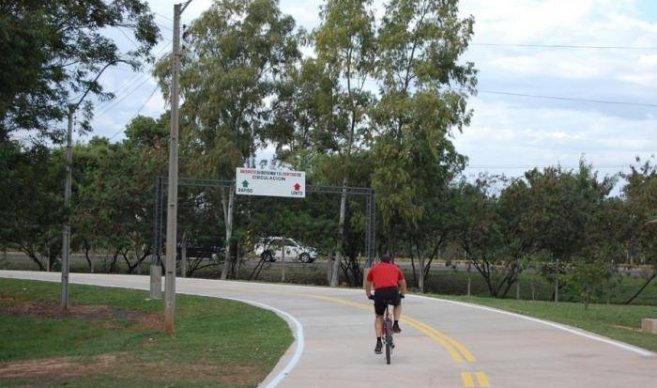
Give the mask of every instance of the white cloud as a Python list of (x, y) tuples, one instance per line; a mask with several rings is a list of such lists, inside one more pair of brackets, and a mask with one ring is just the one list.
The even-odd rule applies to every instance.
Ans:
[[(463, 134), (457, 135), (454, 141), (458, 151), (470, 157), (471, 173), (483, 170), (498, 174), (517, 175), (534, 167), (540, 168), (559, 164), (565, 168), (576, 168), (581, 156), (604, 174), (612, 174), (626, 169), (633, 161), (635, 156), (649, 157), (657, 148), (657, 139), (653, 132), (657, 125), (657, 120), (627, 120), (593, 111), (575, 111), (567, 109), (533, 108), (522, 108), (503, 102), (492, 102), (473, 101), (475, 107), (479, 107), (480, 114), (475, 114), (471, 127), (465, 129)], [(500, 116), (506, 120), (499, 120)]]
[[(587, 46), (656, 47), (657, 14), (653, 0), (461, 0), (459, 8), (463, 17), (472, 14), (475, 18), (475, 37), (464, 59), (474, 61), (480, 72), (478, 77), (481, 94), (469, 102), (474, 111), (473, 123), (454, 139), (458, 151), (470, 157), (471, 172), (486, 169), (492, 172), (519, 175), (531, 168), (560, 164), (570, 168), (576, 167), (582, 155), (603, 173), (613, 173), (632, 163), (637, 155), (647, 157), (656, 151), (657, 108), (578, 101), (565, 101), (485, 93), (491, 90), (529, 95), (562, 97), (575, 99), (655, 103), (654, 91), (657, 86), (657, 50), (533, 47), (517, 45), (562, 45)], [(109, 113), (99, 116), (94, 124), (99, 134), (110, 136), (122, 129), (144, 104), (154, 85), (152, 79), (140, 86), (131, 72), (118, 72), (103, 79), (109, 90), (123, 90), (125, 81), (135, 90)], [(310, 30), (319, 23), (319, 0), (279, 0), (281, 9), (295, 18), (298, 25)], [(165, 40), (154, 52), (166, 53), (171, 47), (173, 4), (181, 1), (152, 1), (151, 8), (159, 14), (156, 19)], [(188, 24), (212, 4), (212, 0), (194, 0), (183, 14), (183, 23)], [(165, 109), (160, 91), (140, 111), (157, 118)]]

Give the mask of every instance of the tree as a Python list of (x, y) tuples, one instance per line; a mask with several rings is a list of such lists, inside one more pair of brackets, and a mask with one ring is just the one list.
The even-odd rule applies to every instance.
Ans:
[(474, 183), (460, 182), (456, 188), (456, 199), (455, 203), (456, 213), (454, 238), (462, 248), (468, 259), (485, 281), (491, 296), (498, 297), (504, 296), (517, 275), (517, 261), (512, 251), (513, 245), (508, 245), (508, 234), (509, 230), (506, 226), (500, 210), (500, 200), (493, 193), (495, 183), (497, 178), (482, 175)]
[(89, 271), (96, 272), (92, 256), (93, 252), (106, 247), (100, 243), (104, 236), (98, 233), (102, 230), (106, 230), (107, 224), (112, 224), (112, 220), (103, 218), (101, 210), (96, 205), (100, 193), (97, 189), (96, 182), (100, 165), (105, 158), (112, 153), (113, 148), (107, 139), (94, 137), (88, 144), (75, 146), (75, 179), (72, 191), (75, 207), (71, 217), (75, 227), (75, 232), (71, 237), (71, 247), (73, 251), (84, 251)]
[(649, 160), (642, 162), (640, 158), (636, 158), (637, 166), (631, 166), (630, 173), (621, 175), (628, 182), (623, 188), (623, 193), (626, 201), (627, 211), (626, 218), (631, 224), (631, 237), (628, 242), (628, 249), (632, 258), (641, 257), (643, 262), (650, 264), (652, 271), (646, 278), (644, 284), (624, 303), (628, 304), (632, 303), (657, 276), (657, 221), (657, 175), (657, 166)]
[(320, 90), (322, 107), (319, 111), (325, 114), (324, 118), (328, 123), (317, 127), (319, 141), (318, 148), (338, 156), (334, 168), (340, 172), (340, 184), (343, 189), (340, 200), (340, 207), (337, 242), (335, 250), (335, 260), (330, 272), (330, 286), (335, 287), (339, 281), (339, 270), (344, 252), (345, 226), (347, 222), (347, 189), (350, 185), (353, 166), (353, 154), (362, 147), (367, 124), (367, 112), (372, 98), (371, 93), (366, 87), (366, 81), (371, 77), (375, 58), (375, 47), (374, 18), (372, 13), (370, 0), (327, 0), (322, 7), (320, 14), (321, 22), (319, 27), (313, 31), (312, 36), (317, 56), (314, 65), (322, 75), (319, 79), (324, 87)]
[[(181, 169), (199, 176), (220, 179), (233, 179), (236, 167), (244, 166), (255, 151), (255, 141), (271, 119), (271, 100), (276, 100), (277, 86), (287, 64), (294, 61), (299, 57), (293, 19), (281, 13), (276, 0), (220, 0), (193, 22), (186, 34), (187, 47), (182, 60), (180, 88), (184, 101), (181, 107)], [(221, 277), (225, 279), (234, 264), (230, 250), (232, 235), (234, 200), (234, 190), (221, 190), (221, 202), (226, 230), (226, 258)], [(158, 64), (156, 71), (164, 90), (168, 90), (167, 85), (169, 68), (167, 59)]]
[(61, 178), (63, 174), (63, 158), (61, 153), (54, 153), (42, 145), (35, 145), (23, 150), (17, 143), (0, 141), (0, 191), (3, 199), (0, 204), (0, 239), (5, 247), (9, 245), (23, 252), (42, 270), (48, 270), (56, 267), (58, 255), (61, 251), (60, 227), (62, 218)]
[[(0, 140), (7, 140), (9, 133), (19, 129), (37, 131), (54, 139), (61, 138), (51, 123), (63, 120), (68, 112), (68, 103), (87, 90), (103, 99), (111, 98), (113, 94), (105, 92), (97, 77), (104, 67), (125, 63), (135, 69), (139, 68), (143, 59), (148, 59), (151, 48), (157, 43), (158, 29), (146, 2), (142, 0), (117, 0), (110, 2), (99, 0), (81, 1), (0, 0), (0, 45), (5, 59), (0, 64), (0, 82), (3, 86), (0, 92)], [(118, 48), (115, 42), (104, 34), (104, 30), (109, 28), (122, 31), (131, 30), (138, 47), (134, 50), (123, 53)], [(86, 118), (90, 117), (92, 104), (88, 101), (85, 105)], [(86, 119), (82, 124), (88, 130)]]
[(525, 178), (527, 187), (526, 214), (523, 227), (528, 235), (535, 243), (535, 249), (549, 253), (554, 260), (546, 274), (555, 279), (555, 292), (554, 299), (558, 302), (559, 277), (574, 256), (582, 257), (581, 253), (590, 245), (598, 242), (587, 240), (599, 222), (606, 198), (614, 185), (614, 177), (605, 177), (600, 181), (589, 164), (582, 160), (577, 171), (570, 170), (565, 171), (560, 167), (549, 167), (541, 171), (534, 169), (525, 173)]
[[(497, 228), (499, 232), (501, 247), (499, 255), (495, 257), (488, 269), (494, 271), (497, 276), (493, 284), (489, 284), (489, 289), (493, 289), (492, 296), (505, 297), (513, 284), (517, 282), (522, 269), (523, 261), (536, 250), (535, 237), (527, 229), (527, 225), (534, 216), (526, 210), (531, 209), (531, 199), (526, 182), (521, 179), (514, 179), (509, 183), (506, 178), (502, 177), (502, 181), (506, 186), (502, 191), (495, 204), (495, 212), (497, 216)], [(490, 275), (487, 279), (493, 279)]]
[(473, 33), (473, 17), (460, 19), (456, 1), (393, 0), (388, 2), (378, 35), (377, 46), (376, 78), (379, 86), (380, 100), (371, 112), (375, 130), (370, 138), (375, 165), (372, 180), (388, 241), (392, 241), (400, 227), (407, 230), (418, 256), (422, 272), (427, 273), (431, 258), (445, 239), (444, 233), (425, 235), (424, 228), (437, 222), (444, 226), (446, 219), (432, 218), (428, 210), (439, 210), (440, 204), (431, 202), (446, 199), (447, 185), (465, 164), (465, 158), (457, 153), (449, 137), (454, 129), (460, 130), (469, 123), (471, 112), (466, 108), (467, 95), (473, 93), (476, 82), (476, 72), (472, 63), (460, 63), (459, 58), (466, 50)]
[(166, 118), (158, 120), (137, 115), (126, 127), (128, 138), (119, 144), (111, 144), (105, 139), (95, 138), (87, 145), (76, 148), (76, 170), (78, 174), (73, 199), (75, 205), (73, 215), (75, 228), (73, 236), (79, 247), (85, 251), (105, 249), (110, 252), (111, 260), (109, 271), (117, 271), (118, 260), (123, 260), (129, 272), (134, 272), (152, 251), (152, 218), (154, 202), (153, 189), (155, 177), (163, 175), (166, 170), (167, 151), (165, 145), (167, 133)]

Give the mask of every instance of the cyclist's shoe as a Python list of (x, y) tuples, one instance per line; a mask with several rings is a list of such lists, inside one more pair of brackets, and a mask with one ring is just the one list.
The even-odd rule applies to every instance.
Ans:
[(382, 352), (382, 343), (381, 341), (377, 341), (374, 351), (377, 354), (381, 354)]
[(400, 328), (398, 323), (394, 323), (396, 324), (393, 324), (393, 328), (392, 328), (394, 333), (401, 333), (401, 328)]

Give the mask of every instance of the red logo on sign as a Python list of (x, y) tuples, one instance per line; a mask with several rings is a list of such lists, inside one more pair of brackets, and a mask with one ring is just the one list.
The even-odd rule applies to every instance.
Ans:
[(302, 186), (298, 183), (297, 183), (293, 186), (295, 191), (299, 191), (301, 187)]

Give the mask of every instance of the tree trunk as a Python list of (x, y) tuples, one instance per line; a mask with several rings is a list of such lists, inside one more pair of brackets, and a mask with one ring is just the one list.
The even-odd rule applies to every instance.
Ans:
[(92, 249), (90, 245), (85, 240), (85, 245), (84, 243), (85, 249), (85, 258), (87, 262), (90, 273), (94, 273), (93, 263), (90, 256), (90, 252)]
[(420, 253), (418, 253), (418, 265), (421, 271), (420, 275), (417, 280), (418, 280), (418, 286), (420, 293), (425, 293), (425, 279), (424, 272), (425, 264), (425, 260), (424, 256)]
[(113, 253), (111, 262), (109, 268), (109, 272), (112, 273), (116, 273), (118, 269), (117, 266), (117, 261), (120, 253), (118, 250)]
[(470, 297), (471, 295), (471, 271), (472, 264), (471, 260), (468, 264), (467, 273), (467, 296)]
[(226, 227), (225, 252), (225, 259), (221, 274), (221, 280), (226, 280), (233, 263), (231, 257), (231, 244), (233, 220), (234, 194), (234, 186), (229, 187), (228, 201), (225, 197), (225, 191), (222, 189), (222, 203), (225, 223)]
[(187, 251), (186, 247), (187, 243), (187, 233), (183, 233), (182, 237), (181, 256), (181, 266), (180, 271), (181, 277), (185, 278), (187, 275)]
[(652, 276), (647, 280), (637, 292), (624, 303), (625, 304), (627, 305), (633, 302), (643, 291), (657, 276), (657, 272), (653, 272)]
[(479, 259), (475, 259), (472, 255), (469, 255), (471, 263), (472, 263), (477, 271), (483, 278), (486, 284), (489, 291), (490, 296), (497, 297), (497, 289), (493, 286), (491, 276), (491, 272), (490, 263), (485, 259), (481, 259), (481, 262), (479, 262)]
[(428, 259), (424, 264), (421, 275), (423, 278), (423, 283), (426, 288), (427, 279), (429, 278), (431, 266), (434, 259), (438, 258), (439, 260), (441, 251), (440, 248), (443, 243), (443, 236), (437, 242), (433, 248), (432, 252), (429, 254)]
[(560, 272), (559, 263), (559, 259), (557, 259), (556, 262), (555, 282), (554, 288), (554, 292), (553, 294), (555, 303), (559, 301), (559, 278)]
[(413, 280), (413, 284), (417, 285), (418, 283), (417, 275), (416, 271), (415, 258), (414, 251), (413, 242), (409, 241), (408, 244), (408, 250), (410, 257), (411, 261), (411, 265)]
[(38, 266), (40, 271), (45, 271), (49, 272), (49, 269), (42, 262), (38, 257), (36, 252), (23, 246), (21, 250), (26, 253), (29, 258)]

